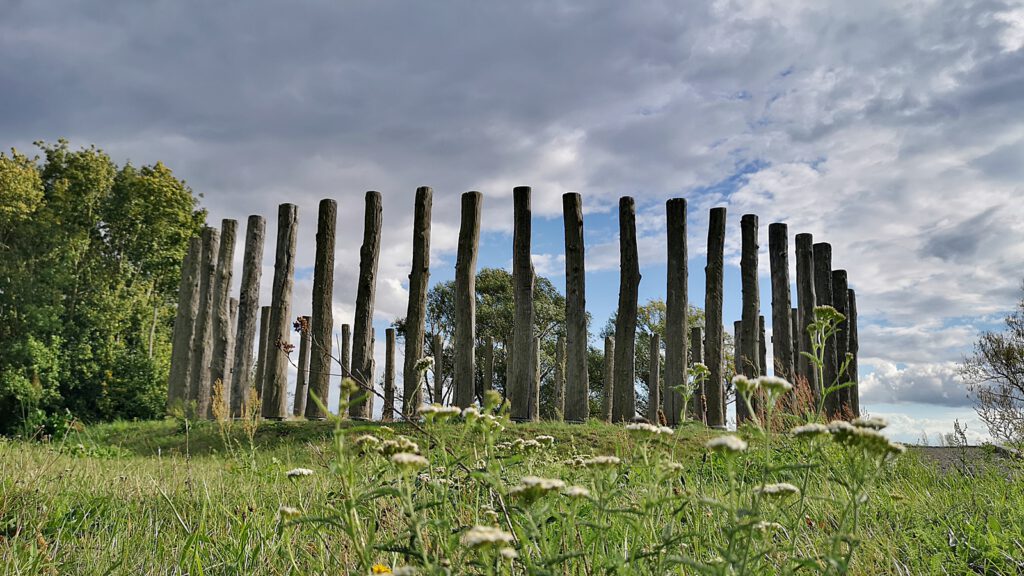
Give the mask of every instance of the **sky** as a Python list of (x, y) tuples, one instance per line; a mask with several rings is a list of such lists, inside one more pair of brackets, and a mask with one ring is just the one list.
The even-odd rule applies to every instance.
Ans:
[[(317, 202), (330, 197), (339, 202), (335, 324), (352, 319), (365, 190), (383, 193), (384, 224), (375, 320), (381, 342), (385, 325), (405, 314), (414, 189), (433, 186), (432, 282), (453, 277), (461, 192), (484, 192), (480, 267), (511, 265), (512, 187), (533, 186), (535, 267), (563, 286), (561, 193), (581, 192), (585, 211), (588, 307), (599, 329), (614, 308), (618, 290), (617, 198), (635, 197), (642, 270), (640, 298), (664, 297), (665, 199), (689, 199), (690, 301), (701, 302), (708, 209), (728, 207), (725, 326), (739, 317), (739, 217), (750, 212), (760, 216), (762, 306), (770, 322), (766, 225), (776, 221), (832, 244), (834, 267), (846, 269), (859, 298), (863, 408), (893, 421), (890, 433), (900, 440), (937, 442), (960, 419), (975, 442), (987, 436), (956, 369), (981, 330), (996, 329), (1021, 296), (1024, 246), (1024, 3), (1013, 1), (791, 1), (634, 2), (606, 1), (297, 2), (168, 0), (103, 2), (0, 0), (0, 145), (31, 152), (33, 141), (67, 138), (76, 146), (98, 145), (120, 162), (167, 164), (201, 196), (212, 222), (262, 213), (274, 238), (278, 203), (298, 204), (300, 229), (294, 310), (309, 308)], [(263, 299), (269, 301), (273, 245), (265, 250)]]

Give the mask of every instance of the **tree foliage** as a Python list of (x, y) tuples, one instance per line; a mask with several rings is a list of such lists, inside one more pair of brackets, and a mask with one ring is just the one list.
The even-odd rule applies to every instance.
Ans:
[(163, 164), (137, 168), (129, 164), (119, 167), (103, 151), (93, 147), (73, 151), (63, 139), (56, 144), (37, 143), (44, 156), (31, 159), (13, 150), (11, 155), (0, 154), (0, 326), (0, 416), (0, 431), (32, 430), (52, 416), (68, 412), (87, 420), (152, 417), (161, 413), (180, 263), (190, 237), (198, 232), (206, 218), (191, 190)]

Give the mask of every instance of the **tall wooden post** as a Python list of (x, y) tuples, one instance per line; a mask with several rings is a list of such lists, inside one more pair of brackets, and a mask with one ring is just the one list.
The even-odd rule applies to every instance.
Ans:
[(459, 236), (455, 280), (455, 328), (454, 343), (453, 404), (461, 408), (466, 408), (473, 403), (475, 395), (475, 353), (476, 339), (475, 320), (476, 304), (475, 281), (479, 239), (482, 196), (480, 192), (472, 191), (462, 194), (461, 223)]
[[(788, 229), (786, 224), (780, 223), (769, 224), (769, 252), (772, 294), (773, 354), (774, 374), (793, 382), (795, 373), (792, 326), (790, 314), (792, 310), (790, 288), (788, 246)], [(766, 375), (769, 371), (766, 366), (761, 368)]]
[[(302, 316), (300, 320), (301, 327), (300, 332), (300, 343), (298, 351), (297, 374), (293, 405), (293, 415), (297, 417), (304, 416), (307, 405), (307, 400), (309, 393), (310, 360), (311, 350), (310, 342), (311, 338), (311, 316)], [(310, 401), (309, 404), (316, 404)]]
[[(689, 417), (701, 422), (706, 422), (707, 404), (705, 387), (705, 383), (695, 383), (689, 408)], [(689, 348), (689, 366), (704, 362), (703, 336), (701, 327), (694, 326), (690, 331)]]
[(541, 341), (539, 336), (535, 336), (531, 350), (532, 360), (531, 364), (533, 368), (532, 383), (530, 393), (530, 421), (538, 421), (540, 416), (539, 407), (541, 380), (541, 365), (540, 361), (541, 353)]
[[(834, 306), (833, 298), (831, 262), (832, 256), (830, 243), (817, 243), (813, 245), (814, 255), (815, 277), (815, 290), (817, 306)], [(838, 370), (835, 338), (831, 338), (826, 342), (823, 373), (825, 381), (819, 385), (822, 390), (837, 384)], [(826, 418), (833, 418), (837, 413), (839, 408), (838, 393), (831, 393), (825, 399), (824, 406)]]
[(343, 377), (351, 377), (352, 363), (352, 332), (350, 324), (343, 324), (341, 334), (341, 370)]
[(513, 190), (514, 217), (513, 262), (514, 308), (513, 345), (517, 352), (513, 357), (511, 392), (511, 419), (518, 421), (531, 420), (531, 393), (533, 374), (532, 357), (531, 353), (534, 335), (534, 272), (531, 260), (531, 236), (532, 232), (531, 191), (530, 187), (522, 186)]
[(258, 215), (250, 215), (247, 220), (246, 237), (243, 255), (243, 266), (240, 284), (239, 307), (232, 375), (231, 413), (233, 417), (238, 418), (249, 412), (249, 389), (255, 387), (259, 394), (261, 383), (258, 379), (254, 382), (251, 373), (254, 359), (253, 346), (257, 331), (257, 323), (259, 311), (259, 289), (261, 278), (265, 231), (265, 219)]
[(294, 283), (294, 275), (297, 229), (297, 206), (287, 203), (279, 205), (274, 277), (272, 288), (272, 296), (265, 369), (265, 381), (263, 393), (262, 416), (268, 419), (282, 419), (286, 417), (287, 411), (288, 368), (289, 362), (285, 347), (290, 344), (292, 323), (291, 316), (291, 302)]
[[(758, 260), (758, 219), (756, 215), (746, 214), (741, 219), (742, 244), (741, 263), (742, 294), (743, 298), (741, 328), (742, 345), (739, 353), (741, 373), (750, 378), (755, 378), (761, 375), (760, 356), (759, 299)], [(746, 420), (738, 420), (739, 425)], [(758, 410), (756, 404), (753, 409)]]
[(382, 412), (382, 420), (386, 422), (393, 421), (396, 415), (395, 404), (395, 384), (396, 370), (395, 361), (396, 339), (396, 332), (394, 328), (386, 328), (385, 333), (386, 338), (385, 347), (384, 397), (384, 404)]
[(224, 401), (224, 413), (230, 417), (230, 412), (234, 379), (234, 375), (232, 369), (234, 360), (235, 344), (235, 339), (239, 301), (233, 297), (229, 297), (229, 325), (225, 364), (226, 368), (225, 379), (223, 383)]
[(705, 388), (707, 399), (707, 425), (713, 427), (724, 427), (726, 422), (725, 399), (723, 312), (723, 293), (724, 251), (727, 213), (724, 207), (710, 209), (707, 250), (705, 301), (705, 349), (706, 361), (710, 374)]
[[(745, 349), (743, 341), (743, 325), (742, 321), (734, 321), (734, 370), (737, 375), (744, 374), (744, 358), (741, 351)], [(735, 400), (736, 421), (738, 425), (747, 421), (750, 419), (750, 412), (739, 392), (734, 390)]]
[(791, 346), (793, 350), (794, 361), (793, 376), (790, 382), (796, 386), (799, 373), (796, 368), (799, 362), (801, 348), (799, 330), (799, 312), (798, 308), (792, 308), (789, 319), (791, 327)]
[(493, 389), (495, 367), (494, 360), (494, 338), (488, 335), (485, 340), (484, 349), (484, 354), (482, 372), (482, 386), (481, 403), (483, 399), (482, 394)]
[[(846, 318), (838, 327), (835, 337), (835, 344), (838, 369), (842, 370), (848, 350), (849, 334), (848, 307), (848, 279), (846, 270), (834, 270), (832, 274), (833, 294), (833, 307)], [(844, 419), (852, 413), (850, 393), (851, 388), (845, 388), (836, 392), (837, 404), (837, 414)], [(839, 384), (847, 382), (848, 366), (845, 371), (838, 375)]]
[[(815, 291), (815, 268), (813, 246), (813, 238), (811, 234), (804, 233), (796, 235), (795, 239), (796, 251), (796, 269), (798, 298), (800, 351), (812, 352), (811, 337), (808, 328), (814, 320), (814, 309), (817, 304), (817, 297)], [(810, 359), (801, 354), (797, 358), (797, 373), (811, 389), (816, 404), (819, 400), (820, 391), (818, 388), (816, 371)]]
[[(266, 386), (266, 361), (268, 353), (270, 334), (270, 325), (271, 306), (264, 306), (260, 308), (259, 336), (257, 343), (257, 357), (255, 375), (253, 386), (256, 390), (261, 402), (263, 397)], [(246, 404), (242, 405), (247, 409), (252, 409)]]
[(565, 420), (572, 422), (584, 422), (589, 416), (589, 378), (587, 362), (588, 344), (585, 287), (585, 253), (581, 196), (577, 193), (563, 194), (563, 212), (565, 240), (566, 290), (566, 357)]
[(861, 417), (859, 398), (859, 374), (858, 361), (859, 347), (858, 324), (856, 297), (854, 289), (848, 289), (848, 322), (849, 326), (848, 339), (848, 350), (852, 357), (847, 369), (847, 381), (852, 382), (853, 386), (850, 389), (850, 407), (854, 417)]
[(565, 339), (562, 335), (558, 335), (556, 343), (554, 374), (554, 416), (556, 420), (563, 420), (565, 408)]
[(635, 205), (633, 197), (621, 197), (619, 203), (620, 283), (615, 335), (615, 376), (613, 410), (613, 421), (618, 422), (630, 421), (635, 415), (635, 345), (638, 299), (638, 289), (641, 277), (639, 270), (635, 220)]
[(409, 296), (407, 312), (403, 372), (403, 416), (408, 419), (415, 416), (422, 401), (421, 381), (423, 376), (416, 370), (416, 365), (423, 356), (426, 311), (429, 274), (429, 253), (432, 199), (432, 190), (428, 187), (421, 187), (416, 190), (413, 229), (413, 245), (412, 266), (410, 274)]
[(665, 342), (665, 386), (663, 402), (666, 419), (670, 426), (677, 425), (682, 412), (683, 400), (679, 388), (687, 384), (687, 371), (688, 291), (688, 278), (686, 224), (686, 199), (675, 198), (667, 201), (666, 205), (667, 225), (667, 288)]
[(444, 404), (443, 389), (444, 382), (443, 365), (443, 340), (441, 334), (435, 333), (432, 338), (432, 348), (434, 364), (433, 368), (434, 376), (434, 402), (438, 404)]
[(360, 271), (357, 288), (357, 294), (352, 343), (352, 376), (361, 389), (351, 401), (349, 413), (352, 418), (365, 420), (370, 418), (370, 403), (369, 399), (373, 389), (372, 375), (370, 371), (372, 358), (370, 346), (373, 335), (373, 319), (375, 299), (376, 276), (378, 268), (382, 219), (381, 194), (375, 191), (368, 191), (365, 197), (365, 211), (363, 241), (360, 253)]
[(376, 341), (375, 336), (375, 331), (371, 329), (371, 338), (369, 354), (368, 388), (366, 398), (366, 406), (365, 411), (367, 420), (372, 420), (375, 404), (377, 397), (375, 392), (376, 382), (376, 368), (375, 345)]
[(198, 309), (202, 244), (200, 237), (194, 237), (189, 240), (188, 251), (182, 262), (181, 277), (179, 285), (178, 302), (172, 338), (172, 351), (168, 384), (168, 392), (167, 409), (169, 413), (184, 407), (188, 397), (192, 364), (191, 349)]
[(193, 416), (197, 418), (207, 418), (210, 412), (211, 371), (213, 340), (213, 303), (215, 288), (217, 257), (220, 237), (217, 228), (208, 227), (203, 230), (200, 275), (199, 302), (194, 336), (191, 349), (192, 365), (189, 398), (190, 404), (194, 403), (195, 409)]
[[(232, 219), (223, 219), (222, 223), (212, 305), (212, 339), (213, 347), (210, 365), (210, 383), (221, 382), (223, 394), (230, 396), (230, 366), (227, 362), (229, 351), (229, 342), (231, 329), (230, 306), (230, 295), (233, 272), (234, 253), (237, 230), (237, 221)], [(212, 408), (206, 417), (213, 417)]]
[(335, 249), (337, 210), (337, 202), (330, 199), (322, 199), (319, 204), (313, 279), (312, 306), (309, 329), (310, 353), (308, 385), (309, 395), (315, 396), (319, 402), (304, 399), (303, 414), (309, 420), (318, 420), (326, 418), (330, 381), (333, 343), (333, 289), (335, 262)]
[(650, 335), (650, 348), (648, 368), (648, 386), (649, 390), (648, 405), (648, 419), (655, 424), (659, 423), (659, 412), (662, 404), (661, 397), (661, 389), (660, 366), (661, 362), (660, 347), (660, 336), (655, 332)]
[(609, 422), (612, 420), (614, 400), (614, 378), (615, 356), (615, 342), (612, 336), (606, 336), (604, 345), (603, 381), (603, 401), (602, 408), (604, 421)]

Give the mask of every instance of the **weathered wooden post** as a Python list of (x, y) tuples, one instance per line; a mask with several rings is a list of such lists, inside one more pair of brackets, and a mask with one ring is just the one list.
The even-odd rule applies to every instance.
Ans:
[(297, 205), (286, 203), (279, 205), (275, 264), (265, 366), (265, 379), (262, 402), (262, 417), (269, 419), (282, 419), (286, 417), (288, 380), (288, 356), (286, 349), (290, 347), (292, 323), (291, 316), (291, 302), (294, 283), (294, 275), (297, 229)]
[(403, 370), (403, 404), (402, 413), (406, 419), (414, 417), (422, 401), (421, 382), (423, 377), (416, 368), (416, 364), (423, 356), (426, 310), (429, 275), (429, 253), (432, 199), (432, 190), (428, 187), (419, 187), (416, 192), (413, 228), (413, 245), (412, 266), (409, 278), (409, 296), (406, 320), (405, 346)]
[[(743, 325), (742, 321), (734, 321), (734, 370), (737, 375), (744, 374), (744, 367), (745, 363), (741, 351), (745, 349), (743, 342)], [(738, 425), (750, 419), (750, 412), (739, 392), (734, 390), (735, 396), (736, 421)]]
[[(808, 327), (814, 320), (814, 309), (818, 303), (815, 291), (815, 268), (813, 246), (813, 238), (811, 234), (804, 233), (796, 235), (795, 239), (796, 249), (796, 268), (798, 299), (799, 323), (799, 334), (800, 350), (808, 353), (812, 352), (811, 336)], [(816, 403), (820, 400), (820, 391), (817, 384), (817, 375), (812, 361), (801, 353), (797, 358), (797, 372), (800, 378), (804, 379), (813, 393), (813, 397)]]
[(615, 355), (615, 342), (612, 336), (605, 337), (604, 351), (603, 376), (604, 377), (603, 388), (603, 397), (602, 414), (604, 422), (611, 422), (613, 413), (614, 395), (614, 377)]
[[(247, 220), (246, 237), (243, 255), (242, 275), (240, 281), (239, 306), (232, 374), (231, 415), (238, 419), (249, 412), (249, 389), (255, 387), (260, 392), (261, 382), (257, 379), (254, 383), (251, 373), (253, 365), (253, 344), (256, 337), (259, 308), (259, 287), (261, 278), (265, 231), (265, 219), (258, 215), (250, 215)], [(262, 340), (256, 345), (261, 346)]]
[[(706, 423), (707, 419), (706, 417), (707, 407), (705, 385), (704, 383), (695, 383), (689, 408), (688, 407), (689, 417), (695, 420)], [(689, 348), (689, 366), (704, 362), (703, 336), (701, 328), (696, 326), (690, 329)]]
[(330, 199), (323, 199), (319, 202), (315, 252), (311, 312), (309, 328), (310, 354), (308, 384), (309, 395), (315, 396), (319, 402), (308, 399), (303, 400), (303, 415), (309, 420), (320, 420), (326, 418), (330, 381), (333, 341), (333, 288), (335, 264), (335, 248), (337, 213), (337, 202)]
[(533, 373), (531, 381), (530, 398), (530, 420), (535, 421), (539, 420), (539, 407), (541, 380), (541, 365), (540, 361), (541, 355), (541, 340), (539, 336), (535, 336), (531, 350)]
[(653, 423), (657, 425), (660, 421), (659, 416), (661, 409), (661, 389), (660, 366), (661, 361), (660, 348), (660, 336), (655, 332), (650, 335), (650, 348), (648, 368), (648, 386), (649, 390), (648, 407), (648, 419)]
[[(769, 227), (769, 253), (772, 291), (773, 351), (774, 374), (792, 382), (794, 381), (795, 371), (791, 314), (792, 307), (790, 289), (788, 247), (788, 229), (785, 223), (771, 223)], [(768, 374), (767, 367), (762, 367), (763, 373)]]
[[(758, 260), (758, 216), (746, 213), (741, 219), (742, 244), (741, 263), (742, 298), (741, 344), (739, 356), (740, 360), (741, 373), (749, 378), (755, 378), (761, 375), (760, 354), (759, 301)], [(756, 402), (752, 402), (754, 410), (758, 410)], [(738, 418), (737, 423), (741, 424), (745, 421)]]
[(516, 421), (526, 421), (531, 419), (532, 409), (531, 405), (533, 372), (531, 349), (533, 345), (534, 331), (534, 272), (531, 260), (531, 237), (532, 231), (531, 188), (524, 185), (513, 189), (514, 218), (513, 261), (514, 307), (513, 342), (514, 350), (511, 389), (511, 418)]
[(475, 281), (479, 239), (482, 196), (480, 192), (473, 191), (462, 194), (461, 220), (455, 278), (455, 330), (454, 341), (453, 404), (461, 408), (465, 408), (473, 404), (475, 393), (475, 345), (476, 339), (475, 320), (476, 304)]
[(563, 194), (563, 214), (565, 239), (566, 291), (566, 357), (565, 420), (572, 422), (584, 422), (589, 416), (589, 378), (587, 362), (588, 346), (585, 287), (585, 253), (581, 196), (577, 193)]
[(434, 381), (434, 402), (438, 404), (444, 404), (443, 391), (444, 380), (443, 367), (443, 355), (444, 353), (442, 336), (436, 332), (432, 337), (432, 347), (434, 366), (433, 365)]
[(210, 412), (211, 370), (213, 339), (213, 302), (215, 290), (216, 269), (219, 244), (219, 232), (216, 228), (208, 227), (203, 230), (200, 275), (199, 302), (194, 335), (191, 350), (192, 361), (189, 402), (194, 404), (195, 411), (193, 415), (196, 418), (207, 418)]
[(724, 206), (710, 209), (707, 250), (705, 301), (705, 362), (709, 369), (709, 376), (705, 389), (707, 400), (707, 426), (720, 428), (725, 426), (726, 421), (725, 398), (723, 311), (723, 292), (724, 252), (727, 212)]
[[(261, 403), (266, 385), (266, 361), (268, 352), (270, 331), (269, 327), (271, 310), (271, 306), (264, 306), (260, 308), (260, 316), (259, 337), (257, 343), (257, 357), (255, 375), (255, 379), (253, 386), (256, 390)], [(253, 408), (245, 404), (247, 410)]]
[(371, 338), (369, 354), (369, 368), (368, 387), (366, 401), (367, 406), (365, 410), (367, 415), (366, 418), (372, 420), (376, 398), (375, 390), (376, 382), (375, 333), (371, 328)]
[[(848, 297), (848, 279), (846, 270), (834, 270), (832, 274), (833, 296), (833, 307), (846, 318), (838, 327), (835, 337), (835, 345), (837, 360), (837, 368), (844, 371), (837, 374), (839, 384), (847, 383), (848, 367), (843, 368), (848, 350), (849, 335)], [(836, 392), (837, 404), (837, 414), (844, 419), (849, 417), (852, 413), (851, 406), (850, 388), (845, 388)]]
[(351, 401), (349, 412), (353, 419), (368, 420), (371, 406), (369, 399), (373, 389), (372, 375), (370, 372), (372, 357), (370, 345), (373, 337), (373, 319), (375, 300), (376, 277), (379, 257), (382, 220), (381, 193), (374, 191), (368, 191), (365, 196), (365, 211), (363, 240), (360, 252), (360, 271), (357, 288), (357, 295), (352, 342), (352, 358), (351, 373), (360, 390)]
[(687, 371), (688, 290), (687, 286), (688, 278), (686, 227), (686, 200), (681, 198), (668, 199), (666, 204), (667, 226), (667, 287), (665, 341), (665, 368), (664, 411), (667, 423), (671, 426), (677, 425), (682, 414), (683, 401), (679, 388), (687, 384)]
[(192, 364), (191, 351), (198, 309), (202, 244), (200, 237), (194, 237), (189, 240), (189, 247), (182, 264), (178, 295), (178, 302), (172, 338), (172, 351), (168, 384), (168, 392), (167, 409), (169, 413), (184, 407), (188, 397)]
[(495, 370), (494, 357), (494, 338), (488, 335), (485, 340), (482, 373), (482, 394), (488, 391), (493, 389), (494, 374)]
[(307, 400), (309, 393), (310, 358), (311, 352), (310, 342), (311, 338), (311, 316), (303, 316), (299, 318), (300, 330), (300, 343), (298, 351), (297, 374), (293, 405), (293, 415), (297, 417), (304, 416), (307, 405)]
[(767, 357), (766, 334), (766, 323), (764, 315), (759, 315), (759, 349), (758, 353), (759, 359), (759, 364), (762, 374), (766, 376), (767, 370)]
[(801, 348), (799, 332), (799, 312), (798, 308), (791, 308), (789, 319), (791, 327), (790, 331), (792, 339), (791, 344), (794, 360), (792, 378), (790, 381), (796, 387), (799, 371), (796, 369), (799, 362)]
[(638, 299), (638, 289), (641, 277), (639, 270), (635, 220), (635, 205), (633, 197), (620, 197), (619, 205), (620, 283), (615, 335), (615, 368), (613, 412), (613, 422), (629, 422), (635, 415), (635, 345)]
[(848, 289), (848, 322), (849, 326), (848, 339), (848, 350), (852, 357), (847, 369), (847, 381), (854, 383), (850, 390), (850, 406), (854, 417), (861, 417), (859, 398), (859, 375), (858, 360), (859, 348), (858, 325), (856, 295), (854, 289)]
[(230, 418), (231, 398), (234, 379), (234, 375), (232, 369), (234, 359), (235, 343), (235, 339), (239, 301), (233, 297), (229, 297), (229, 324), (227, 350), (225, 361), (226, 371), (225, 377), (226, 381), (223, 384), (225, 407), (224, 405), (225, 413)]
[[(816, 301), (818, 306), (834, 306), (833, 297), (831, 261), (832, 257), (831, 245), (827, 243), (815, 243), (813, 247), (815, 290)], [(823, 373), (825, 382), (820, 383), (820, 389), (824, 390), (836, 384), (838, 376), (838, 370), (835, 337), (826, 341)], [(838, 393), (831, 393), (825, 399), (824, 406), (826, 418), (831, 418), (837, 415), (839, 407)]]
[[(230, 396), (230, 366), (227, 362), (229, 351), (229, 336), (232, 328), (230, 314), (230, 295), (233, 272), (234, 253), (237, 230), (237, 221), (232, 219), (223, 219), (222, 223), (212, 304), (212, 339), (213, 347), (210, 365), (210, 383), (215, 384), (219, 379), (221, 383), (223, 395)], [(212, 407), (206, 417), (213, 417)]]
[(554, 412), (556, 420), (563, 420), (565, 408), (565, 339), (562, 335), (558, 335), (556, 343), (555, 354), (554, 379)]
[(386, 422), (393, 421), (396, 415), (395, 404), (395, 384), (396, 370), (395, 361), (396, 339), (396, 332), (394, 328), (386, 328), (385, 333), (386, 338), (385, 347), (384, 397), (384, 405), (382, 411), (382, 420)]

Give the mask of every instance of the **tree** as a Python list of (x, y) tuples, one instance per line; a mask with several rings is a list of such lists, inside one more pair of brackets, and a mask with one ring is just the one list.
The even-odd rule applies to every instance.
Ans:
[(964, 361), (960, 368), (961, 374), (975, 403), (975, 410), (994, 438), (1013, 444), (1024, 444), (1024, 299), (1022, 299), (1015, 310), (1004, 319), (1005, 332), (986, 331), (981, 333), (974, 347), (974, 353)]

